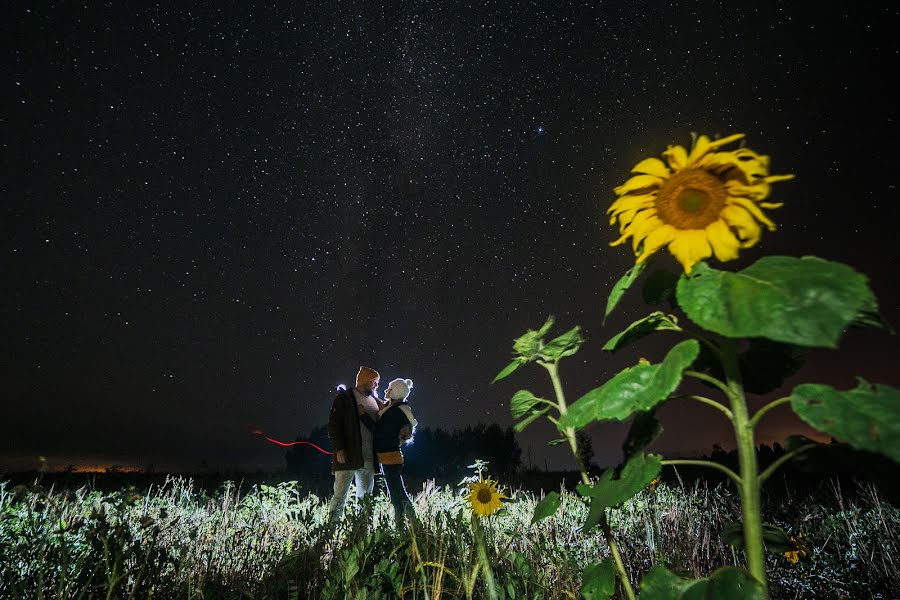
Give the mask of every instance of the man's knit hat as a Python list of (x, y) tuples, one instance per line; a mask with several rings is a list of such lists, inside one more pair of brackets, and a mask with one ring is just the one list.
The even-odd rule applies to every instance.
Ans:
[(367, 367), (361, 366), (357, 375), (356, 380), (356, 386), (359, 387), (375, 379), (380, 379), (379, 373), (373, 369)]
[(413, 387), (413, 381), (410, 379), (401, 379), (397, 378), (389, 383), (388, 387), (393, 388), (391, 394), (391, 399), (404, 400), (408, 397)]

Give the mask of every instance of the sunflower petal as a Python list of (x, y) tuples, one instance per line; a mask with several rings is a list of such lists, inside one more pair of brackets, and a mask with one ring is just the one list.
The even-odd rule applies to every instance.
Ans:
[(632, 173), (638, 173), (651, 175), (662, 178), (667, 178), (670, 174), (670, 172), (663, 161), (657, 158), (650, 157), (641, 161), (632, 168)]
[(753, 201), (740, 197), (729, 197), (727, 202), (733, 204), (738, 204), (747, 210), (757, 220), (765, 225), (771, 231), (775, 229), (775, 225), (762, 211)]
[(678, 230), (674, 227), (664, 223), (662, 226), (650, 231), (644, 240), (643, 248), (641, 255), (637, 258), (636, 262), (641, 263), (657, 251), (671, 242), (678, 235)]
[(723, 146), (733, 142), (744, 138), (746, 134), (742, 133), (738, 133), (715, 140), (710, 143), (710, 149), (717, 149)]
[(699, 135), (696, 140), (687, 159), (687, 164), (692, 165), (707, 153), (711, 147), (709, 136), (703, 135)]
[(712, 248), (714, 254), (719, 261), (724, 262), (736, 259), (739, 254), (740, 242), (732, 232), (724, 221), (720, 219), (712, 223), (706, 228), (707, 238)]
[(637, 215), (631, 225), (629, 226), (628, 231), (633, 237), (632, 242), (632, 249), (636, 252), (640, 242), (654, 230), (660, 227), (665, 223), (656, 216), (656, 212), (645, 211)]
[(652, 204), (656, 198), (656, 194), (643, 194), (641, 195), (637, 195), (623, 196), (613, 202), (607, 210), (607, 213), (614, 215), (629, 209)]
[(682, 230), (668, 246), (669, 251), (682, 265), (686, 274), (690, 275), (692, 268), (697, 262), (711, 256), (712, 252), (705, 230)]
[(755, 201), (761, 201), (768, 197), (771, 191), (771, 186), (763, 179), (761, 182), (750, 185), (746, 185), (736, 180), (731, 180), (726, 182), (726, 188), (729, 193), (735, 196), (743, 196), (751, 199)]
[(760, 240), (761, 228), (757, 222), (748, 211), (741, 207), (736, 205), (728, 205), (722, 211), (721, 216), (726, 222), (731, 227), (737, 232), (737, 236), (740, 241), (741, 248), (748, 248), (754, 246)]
[(776, 182), (793, 180), (796, 176), (793, 174), (786, 174), (784, 175), (770, 175), (765, 178), (767, 183), (772, 183)]
[(677, 145), (672, 145), (667, 148), (663, 155), (668, 161), (669, 165), (673, 170), (678, 171), (684, 169), (687, 164), (687, 152), (684, 147)]
[(634, 191), (646, 188), (658, 187), (662, 181), (662, 179), (652, 175), (641, 174), (632, 177), (622, 185), (614, 188), (614, 192), (620, 196), (627, 194)]

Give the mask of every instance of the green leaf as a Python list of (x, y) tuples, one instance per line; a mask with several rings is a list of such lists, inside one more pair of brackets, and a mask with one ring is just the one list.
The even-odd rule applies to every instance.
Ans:
[(615, 592), (616, 575), (613, 560), (611, 557), (599, 563), (594, 564), (587, 567), (584, 572), (581, 593), (585, 600), (607, 600), (612, 597)]
[(542, 398), (537, 397), (528, 390), (519, 390), (512, 396), (510, 407), (513, 418), (518, 419), (523, 417), (544, 401)]
[(676, 575), (664, 567), (657, 565), (650, 569), (641, 581), (640, 588), (640, 600), (677, 600), (683, 598), (684, 593), (692, 586), (704, 580), (684, 579)]
[(576, 488), (581, 495), (590, 498), (589, 513), (582, 531), (588, 531), (600, 522), (607, 508), (616, 508), (646, 487), (658, 474), (661, 468), (661, 457), (657, 455), (651, 455), (637, 454), (629, 459), (622, 468), (620, 473), (617, 477), (614, 469), (607, 469), (594, 486), (579, 484)]
[[(790, 541), (789, 537), (785, 531), (779, 527), (766, 523), (762, 523), (762, 535), (766, 550), (771, 553), (780, 554), (792, 550), (794, 546)], [(728, 544), (738, 549), (744, 549), (744, 543), (743, 526), (741, 522), (730, 522), (724, 526), (721, 535), (722, 539)]]
[(856, 388), (846, 391), (840, 391), (824, 384), (805, 384), (795, 387), (791, 396), (791, 405), (795, 413), (804, 421), (817, 430), (827, 433), (857, 449), (881, 453), (900, 463), (900, 391), (887, 385), (871, 384), (861, 379)]
[(509, 364), (499, 373), (494, 378), (491, 383), (494, 383), (507, 377), (517, 370), (521, 366), (526, 363), (521, 359), (515, 359)]
[(535, 508), (531, 522), (533, 524), (554, 514), (558, 509), (561, 503), (561, 498), (559, 492), (551, 491), (541, 500)]
[(551, 341), (540, 349), (540, 354), (547, 359), (554, 362), (564, 357), (572, 355), (576, 353), (584, 341), (581, 335), (581, 330), (578, 325), (570, 330)]
[(642, 288), (642, 297), (646, 304), (651, 305), (660, 303), (667, 300), (673, 301), (675, 298), (675, 294), (679, 276), (676, 274), (666, 269), (657, 269), (645, 278)]
[(646, 262), (636, 264), (625, 273), (614, 285), (607, 302), (603, 323), (615, 308), (624, 294), (636, 280), (646, 266)]
[(655, 365), (641, 364), (623, 370), (603, 385), (590, 391), (570, 406), (566, 415), (561, 417), (558, 424), (560, 430), (570, 427), (580, 428), (594, 421), (613, 420), (624, 420), (637, 411), (647, 411), (667, 399), (680, 383), (683, 371), (695, 360), (699, 352), (699, 343), (695, 340), (687, 340), (678, 344), (668, 353), (663, 362)]
[(679, 331), (683, 330), (677, 324), (677, 318), (673, 315), (667, 315), (660, 311), (655, 311), (649, 315), (632, 323), (624, 330), (609, 340), (602, 348), (605, 351), (616, 351), (630, 343), (647, 335), (655, 331), (668, 330)]
[(565, 438), (556, 438), (547, 443), (550, 447), (555, 446), (568, 442), (566, 441), (569, 441)]
[(640, 586), (641, 591), (640, 600), (763, 600), (767, 597), (763, 585), (745, 570), (735, 567), (723, 567), (715, 571), (707, 579), (683, 579), (661, 566), (655, 566), (644, 577)]
[(813, 257), (797, 258), (771, 255), (762, 259), (745, 269), (734, 273), (716, 270), (703, 263), (697, 264), (691, 277), (682, 276), (677, 287), (677, 301), (691, 320), (705, 329), (732, 338), (758, 337), (805, 346), (836, 347), (843, 332), (856, 318), (862, 309), (874, 302), (874, 296), (868, 286), (866, 277), (846, 265)]
[(661, 433), (663, 429), (655, 415), (653, 410), (639, 412), (634, 419), (624, 442), (623, 443), (623, 455), (628, 458), (641, 451), (658, 437)]
[(522, 359), (526, 362), (534, 359), (541, 347), (543, 338), (552, 327), (555, 321), (553, 316), (549, 316), (542, 327), (538, 331), (530, 330), (515, 340), (513, 346), (514, 351)]
[(780, 387), (784, 383), (785, 379), (797, 373), (804, 363), (807, 352), (805, 348), (799, 346), (777, 342), (763, 338), (755, 338), (750, 340), (747, 350), (739, 355), (739, 364), (742, 376), (742, 381), (745, 391), (755, 394), (763, 395)]
[(550, 406), (540, 410), (535, 409), (524, 419), (514, 425), (514, 430), (519, 433), (525, 429), (529, 425), (536, 420), (545, 415), (550, 411)]
[(888, 323), (881, 313), (877, 304), (877, 300), (873, 295), (869, 301), (861, 308), (859, 313), (852, 324), (854, 327), (879, 329), (894, 334), (895, 332), (891, 325)]

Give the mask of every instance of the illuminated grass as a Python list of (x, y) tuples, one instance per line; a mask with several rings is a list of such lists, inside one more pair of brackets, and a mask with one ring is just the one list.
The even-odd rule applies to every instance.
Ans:
[[(230, 482), (211, 495), (196, 489), (190, 479), (170, 478), (163, 487), (106, 494), (88, 490), (62, 491), (16, 488), (0, 481), (0, 598), (33, 598), (121, 597), (192, 598), (206, 597), (343, 598), (365, 593), (371, 598), (485, 598), (484, 581), (478, 574), (469, 509), (460, 490), (428, 486), (413, 498), (420, 523), (408, 531), (394, 531), (390, 504), (383, 495), (373, 503), (373, 522), (366, 531), (361, 519), (349, 519), (332, 532), (325, 527), (325, 500), (299, 491), (294, 483), (240, 490)], [(853, 502), (833, 493), (829, 504), (795, 499), (780, 524), (795, 533), (800, 526), (814, 549), (812, 560), (794, 565), (777, 556), (769, 557), (773, 597), (809, 597), (837, 589), (850, 597), (897, 597), (899, 512), (869, 487)], [(606, 545), (598, 534), (580, 532), (586, 509), (578, 498), (563, 491), (561, 508), (555, 516), (530, 524), (537, 497), (515, 491), (497, 515), (481, 520), (500, 598), (577, 598), (582, 569), (606, 556)], [(737, 502), (730, 490), (699, 485), (688, 489), (661, 484), (654, 492), (644, 491), (611, 516), (630, 572), (640, 574), (661, 560), (671, 569), (700, 576), (726, 564), (740, 564), (741, 556), (720, 540), (719, 530), (738, 515)]]

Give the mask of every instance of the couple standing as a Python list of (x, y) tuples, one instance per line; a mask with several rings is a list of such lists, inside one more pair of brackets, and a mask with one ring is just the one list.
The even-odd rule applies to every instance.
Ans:
[(400, 446), (411, 438), (417, 423), (407, 402), (413, 383), (410, 379), (394, 379), (385, 392), (385, 400), (381, 401), (377, 395), (380, 378), (379, 372), (367, 367), (360, 367), (354, 387), (340, 392), (334, 400), (329, 417), (328, 432), (334, 451), (332, 470), (334, 474), (334, 494), (329, 504), (329, 522), (335, 523), (340, 517), (347, 499), (351, 482), (355, 481), (358, 500), (373, 492), (376, 467), (380, 464), (394, 511), (398, 529), (403, 526), (404, 517), (413, 518), (414, 511), (402, 479), (403, 457)]

